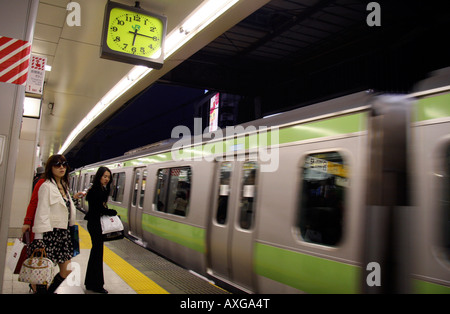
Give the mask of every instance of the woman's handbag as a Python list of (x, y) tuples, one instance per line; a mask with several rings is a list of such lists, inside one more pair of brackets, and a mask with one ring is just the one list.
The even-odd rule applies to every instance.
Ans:
[(121, 239), (124, 237), (124, 228), (119, 216), (115, 215), (116, 216), (111, 216), (103, 215), (105, 216), (101, 216), (100, 221), (101, 223), (103, 240), (105, 241), (109, 241)]
[[(46, 285), (51, 283), (54, 277), (53, 270), (53, 262), (46, 257), (46, 253), (44, 248), (38, 248), (32, 253), (31, 257), (25, 260), (20, 271), (18, 280), (21, 282), (26, 282), (32, 284)], [(40, 252), (41, 254), (40, 258), (35, 255)]]

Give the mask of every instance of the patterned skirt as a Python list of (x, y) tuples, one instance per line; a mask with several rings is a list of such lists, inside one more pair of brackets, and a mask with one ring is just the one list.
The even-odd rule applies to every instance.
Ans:
[(70, 233), (69, 229), (59, 229), (55, 228), (50, 232), (44, 232), (42, 240), (34, 240), (30, 245), (28, 250), (28, 254), (31, 255), (35, 249), (44, 247), (48, 258), (54, 262), (59, 264), (69, 260), (73, 257), (73, 251), (74, 251)]

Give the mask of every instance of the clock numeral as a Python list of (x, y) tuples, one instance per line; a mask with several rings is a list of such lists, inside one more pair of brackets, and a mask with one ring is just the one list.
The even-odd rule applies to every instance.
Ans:
[(151, 32), (155, 32), (156, 31), (156, 27), (152, 26), (151, 25), (150, 30)]
[(132, 51), (133, 54), (135, 54), (137, 50), (136, 47), (132, 47), (131, 51)]
[(116, 36), (114, 39), (114, 42), (120, 42), (121, 38), (120, 40), (120, 36)]
[(122, 20), (119, 20), (118, 19), (117, 24), (122, 26), (123, 25), (126, 23)]
[(126, 16), (125, 18), (127, 22), (131, 22), (132, 21), (132, 17), (131, 17), (127, 15)]
[(139, 15), (135, 15), (134, 17), (134, 21), (140, 22), (141, 21), (141, 17)]
[(110, 28), (113, 32), (117, 32), (118, 30), (119, 29), (115, 26), (114, 26)]
[(140, 53), (145, 55), (146, 53), (145, 48), (144, 47), (140, 47)]
[(129, 44), (124, 43), (123, 46), (122, 50), (126, 50), (126, 49), (128, 45)]

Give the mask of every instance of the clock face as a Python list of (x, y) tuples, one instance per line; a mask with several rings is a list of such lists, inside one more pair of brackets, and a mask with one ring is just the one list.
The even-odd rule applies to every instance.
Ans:
[(116, 8), (111, 9), (109, 17), (109, 22), (107, 34), (107, 46), (112, 50), (132, 55), (154, 59), (159, 58), (162, 52), (161, 47), (164, 28), (163, 22), (158, 18), (140, 13), (131, 11), (121, 8)]

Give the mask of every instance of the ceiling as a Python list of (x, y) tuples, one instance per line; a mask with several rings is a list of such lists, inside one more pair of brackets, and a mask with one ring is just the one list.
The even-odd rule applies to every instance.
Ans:
[[(443, 41), (449, 28), (450, 12), (445, 2), (423, 1), (377, 1), (381, 9), (381, 26), (369, 27), (366, 20), (371, 11), (366, 8), (369, 1), (343, 0), (241, 0), (218, 21), (165, 62), (161, 70), (155, 71), (122, 97), (86, 131), (80, 135), (66, 154), (74, 164), (79, 165), (120, 155), (132, 148), (170, 137), (170, 130), (176, 125), (191, 125), (199, 103), (203, 102), (205, 89), (240, 95), (237, 122), (245, 122), (275, 112), (283, 111), (319, 100), (369, 88), (385, 92), (410, 92), (416, 83), (432, 71), (449, 65), (449, 47)], [(53, 68), (46, 76), (39, 143), (44, 161), (49, 154), (56, 153), (70, 132), (112, 86), (130, 70), (133, 66), (99, 58), (99, 47), (105, 0), (78, 0), (82, 10), (81, 27), (69, 27), (65, 21), (67, 0), (42, 0), (40, 4), (32, 49), (33, 53), (45, 55)], [(142, 0), (140, 6), (168, 17), (168, 33), (174, 29), (202, 0)], [(135, 1), (116, 1), (133, 5)]]
[[(41, 119), (39, 142), (42, 158), (44, 162), (50, 154), (57, 153), (69, 134), (103, 96), (125, 75), (132, 69), (132, 65), (99, 58), (100, 50), (100, 43), (104, 11), (107, 0), (77, 0), (81, 9), (81, 26), (69, 26), (66, 22), (66, 18), (69, 12), (66, 8), (70, 0), (41, 0), (39, 5), (32, 48), (32, 53), (38, 55), (47, 57), (47, 62), (52, 68), (51, 72), (46, 72)], [(222, 33), (241, 19), (257, 9), (267, 1), (257, 0), (253, 1), (242, 1), (220, 19), (220, 25), (214, 24), (205, 30), (203, 36), (197, 36), (196, 40), (192, 40), (169, 59), (161, 70), (155, 71), (120, 99), (108, 110), (95, 121), (94, 126), (120, 108), (124, 102), (158, 79), (163, 74), (182, 62), (181, 56), (186, 58)], [(168, 17), (167, 34), (180, 24), (203, 0), (140, 0), (140, 6), (145, 9)], [(136, 1), (124, 0), (115, 0), (119, 2), (133, 6)], [(80, 136), (85, 136), (88, 130)]]
[(399, 0), (395, 1), (380, 1), (381, 26), (369, 27), (366, 20), (371, 11), (366, 8), (369, 1), (341, 0), (273, 0), (230, 29), (164, 76), (160, 81), (200, 86), (262, 96), (265, 100), (266, 110), (277, 112), (283, 107), (296, 106), (316, 98), (368, 88), (391, 92), (407, 92), (418, 80), (422, 79), (431, 71), (449, 65), (448, 50), (443, 41), (450, 26), (450, 7), (448, 2)]

